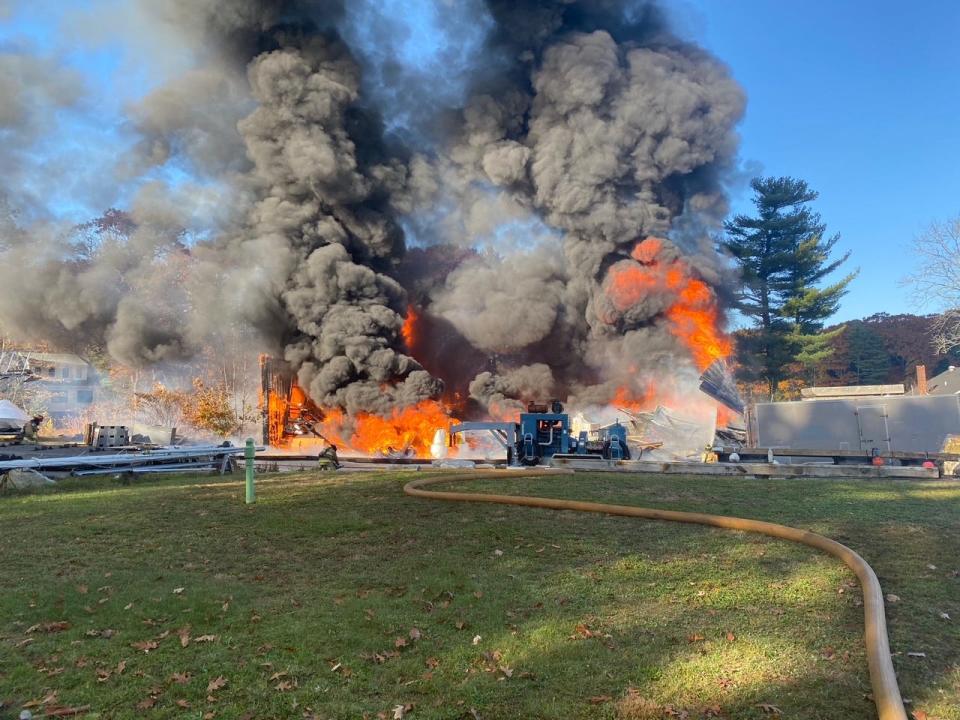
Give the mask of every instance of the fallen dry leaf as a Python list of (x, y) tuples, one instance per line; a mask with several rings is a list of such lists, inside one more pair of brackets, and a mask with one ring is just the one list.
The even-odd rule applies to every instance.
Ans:
[(69, 707), (65, 706), (47, 707), (44, 712), (45, 717), (70, 717), (86, 713), (90, 708), (90, 704), (78, 707)]
[(152, 696), (148, 696), (148, 697), (136, 704), (136, 709), (142, 710), (146, 710), (152, 708), (156, 703), (156, 698)]
[(732, 632), (728, 632), (727, 631), (726, 636), (727, 641), (732, 642), (736, 641), (736, 635)]
[(150, 651), (155, 649), (159, 646), (157, 642), (150, 640), (146, 641), (136, 642), (131, 644), (131, 648), (132, 647), (145, 653), (149, 653)]
[(125, 670), (127, 665), (126, 660), (120, 660), (114, 672), (118, 675), (122, 674)]
[(273, 686), (276, 691), (283, 692), (293, 689), (297, 687), (297, 682), (294, 680), (284, 680)]
[(612, 697), (608, 695), (597, 695), (599, 696), (594, 696), (589, 699), (590, 704), (597, 705), (606, 703), (612, 700)]
[(475, 635), (472, 640), (472, 644), (474, 645), (478, 645), (481, 641), (483, 637), (479, 635)]
[(191, 678), (191, 674), (188, 672), (182, 673), (178, 673), (174, 672), (169, 679), (170, 682), (183, 685), (188, 683)]
[(570, 635), (570, 639), (576, 639), (577, 637), (584, 638), (590, 638), (594, 636), (593, 630), (592, 632), (587, 625), (583, 623), (580, 623), (575, 626), (574, 635)]
[(173, 593), (178, 595), (183, 593), (185, 589), (184, 587), (177, 587), (179, 588), (174, 588)]
[(30, 700), (21, 704), (21, 708), (30, 709), (35, 708), (48, 703), (56, 701), (56, 692), (53, 692), (41, 699)]
[(782, 711), (778, 707), (768, 703), (761, 703), (755, 706), (764, 712), (770, 714), (781, 715)]
[(209, 682), (207, 688), (207, 692), (213, 692), (222, 688), (228, 684), (228, 680), (222, 675), (214, 679)]
[(71, 628), (71, 625), (68, 621), (62, 620), (60, 621), (53, 621), (34, 625), (27, 629), (26, 634), (30, 634), (39, 630), (40, 632), (51, 633), (63, 632)]
[(917, 720), (929, 720), (929, 716), (925, 711), (921, 710), (915, 710), (911, 712), (912, 719)]
[(179, 707), (183, 709), (187, 709), (191, 708), (191, 704), (188, 700), (184, 699), (178, 699), (175, 704)]
[(197, 643), (204, 642), (213, 642), (217, 640), (218, 636), (214, 635), (206, 634), (208, 635), (203, 635), (193, 638), (193, 642)]
[(705, 637), (700, 634), (692, 634), (688, 636), (687, 640), (691, 643), (704, 641)]
[(421, 631), (418, 628), (414, 627), (410, 629), (409, 634), (410, 639), (414, 641), (418, 641), (421, 639), (422, 635)]
[(901, 598), (897, 595), (891, 593), (886, 595), (886, 600), (891, 603), (895, 603), (899, 602)]
[(462, 630), (466, 628), (467, 624), (463, 620), (459, 620), (455, 622), (455, 626), (457, 630)]
[(85, 585), (81, 584), (76, 586), (76, 589), (79, 594), (87, 594), (88, 592), (88, 587)]

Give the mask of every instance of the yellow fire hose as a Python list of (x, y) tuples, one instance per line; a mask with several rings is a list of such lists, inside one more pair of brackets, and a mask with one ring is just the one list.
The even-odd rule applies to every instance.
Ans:
[(839, 558), (857, 575), (863, 590), (866, 650), (873, 694), (880, 720), (907, 720), (891, 658), (885, 620), (883, 597), (880, 585), (872, 568), (853, 550), (833, 540), (811, 532), (768, 522), (725, 516), (588, 502), (537, 497), (427, 490), (421, 488), (431, 485), (478, 479), (544, 477), (530, 473), (518, 474), (495, 471), (491, 473), (474, 472), (428, 476), (408, 483), (403, 487), (406, 495), (446, 501), (481, 502), (596, 513), (697, 524), (758, 533), (811, 546)]

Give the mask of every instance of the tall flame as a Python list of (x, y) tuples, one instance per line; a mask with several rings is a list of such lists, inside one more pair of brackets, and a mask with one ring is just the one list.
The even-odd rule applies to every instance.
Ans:
[(691, 267), (680, 258), (664, 262), (658, 257), (664, 243), (656, 238), (648, 238), (637, 243), (632, 253), (633, 262), (625, 261), (613, 266), (607, 276), (604, 289), (613, 308), (622, 313), (640, 303), (652, 293), (672, 295), (672, 301), (664, 314), (669, 322), (668, 330), (688, 349), (697, 368), (702, 372), (716, 359), (728, 356), (732, 349), (730, 338), (719, 329), (719, 311), (715, 295), (708, 285), (694, 276)]
[(401, 330), (401, 335), (408, 350), (412, 350), (417, 337), (417, 326), (419, 319), (419, 315), (413, 305), (408, 305), (406, 315)]

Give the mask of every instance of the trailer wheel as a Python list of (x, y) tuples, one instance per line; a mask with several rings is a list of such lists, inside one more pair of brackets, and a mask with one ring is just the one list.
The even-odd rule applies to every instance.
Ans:
[(540, 456), (535, 455), (531, 457), (524, 456), (520, 458), (522, 464), (528, 466), (536, 466), (540, 464), (541, 460)]

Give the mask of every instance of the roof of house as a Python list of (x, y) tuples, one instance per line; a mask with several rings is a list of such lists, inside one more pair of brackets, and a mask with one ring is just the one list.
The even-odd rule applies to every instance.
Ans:
[(943, 394), (955, 394), (960, 392), (960, 372), (955, 366), (950, 366), (947, 370), (929, 379), (927, 383), (927, 388), (928, 394), (942, 395)]
[(29, 357), (36, 360), (55, 364), (86, 365), (90, 365), (87, 361), (77, 355), (68, 353), (46, 353), (36, 352), (34, 353), (29, 353)]
[(831, 387), (813, 387), (801, 389), (801, 397), (806, 399), (825, 398), (862, 397), (893, 395), (903, 395), (905, 391), (904, 384), (890, 384), (888, 385), (866, 385)]

